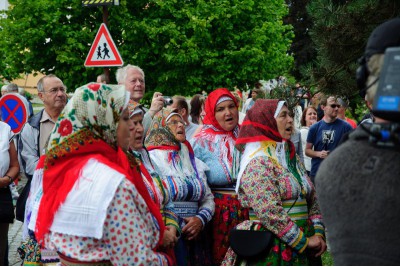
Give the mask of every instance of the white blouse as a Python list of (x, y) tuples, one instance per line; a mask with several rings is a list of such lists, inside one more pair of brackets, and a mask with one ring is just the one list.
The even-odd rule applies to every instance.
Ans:
[(10, 162), (9, 151), (11, 139), (14, 135), (9, 125), (5, 123), (0, 121), (0, 177), (3, 177), (6, 173), (8, 171)]

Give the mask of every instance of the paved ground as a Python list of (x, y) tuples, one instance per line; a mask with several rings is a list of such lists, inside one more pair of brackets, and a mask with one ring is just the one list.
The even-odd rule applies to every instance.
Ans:
[[(10, 225), (8, 236), (9, 244), (9, 265), (12, 266), (22, 266), (22, 262), (16, 249), (20, 246), (22, 237), (22, 222), (15, 220), (14, 219), (14, 223)], [(17, 189), (20, 193), (21, 192), (27, 181), (25, 177), (23, 176), (21, 180), (18, 184)]]
[(17, 249), (20, 245), (21, 244), (22, 230), (22, 223), (18, 221), (15, 221), (14, 224), (10, 225), (9, 234), (8, 236), (9, 240), (9, 265), (12, 266), (20, 266), (22, 265), (22, 261), (19, 256)]

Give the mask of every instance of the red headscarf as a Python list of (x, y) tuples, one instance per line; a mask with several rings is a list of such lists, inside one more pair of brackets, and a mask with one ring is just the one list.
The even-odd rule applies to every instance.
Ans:
[(233, 133), (238, 131), (238, 127), (237, 127), (232, 131), (228, 132), (223, 129), (218, 122), (215, 117), (215, 109), (217, 105), (218, 101), (221, 97), (230, 97), (235, 104), (238, 108), (238, 104), (235, 97), (232, 94), (227, 88), (219, 88), (217, 89), (210, 93), (206, 100), (205, 105), (205, 110), (206, 114), (204, 118), (203, 123), (206, 125), (212, 125), (214, 129), (213, 129), (209, 127), (205, 126), (204, 131), (211, 131), (215, 134), (227, 134), (231, 135), (236, 139), (237, 135)]
[(274, 116), (280, 100), (276, 99), (258, 99), (255, 103), (253, 107), (248, 111), (240, 129), (239, 135), (236, 141), (236, 147), (241, 151), (243, 150), (243, 146), (247, 143), (254, 142), (266, 141), (271, 140), (276, 142), (280, 142), (285, 141), (289, 143), (290, 155), (291, 160), (295, 155), (295, 149), (293, 143), (289, 140), (284, 139), (280, 134), (278, 128), (275, 117)]

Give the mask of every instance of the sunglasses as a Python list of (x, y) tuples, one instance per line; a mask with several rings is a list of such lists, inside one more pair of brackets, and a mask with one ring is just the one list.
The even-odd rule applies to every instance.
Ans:
[(338, 104), (331, 104), (330, 107), (334, 109), (336, 108), (340, 108), (342, 106)]

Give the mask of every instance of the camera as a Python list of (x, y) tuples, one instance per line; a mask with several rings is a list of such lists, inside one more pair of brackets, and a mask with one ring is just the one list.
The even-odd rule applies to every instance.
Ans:
[(380, 117), (384, 119), (396, 122), (400, 122), (400, 54), (400, 47), (392, 48), (387, 48), (385, 53), (383, 66), (380, 74), (379, 81), (378, 89), (374, 101), (374, 106), (372, 111), (375, 115)]
[(164, 100), (164, 107), (168, 106), (173, 104), (173, 100), (172, 97), (168, 96), (163, 96)]

